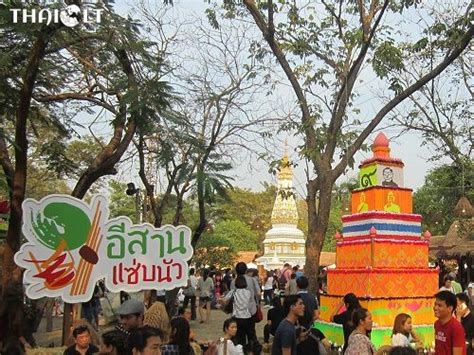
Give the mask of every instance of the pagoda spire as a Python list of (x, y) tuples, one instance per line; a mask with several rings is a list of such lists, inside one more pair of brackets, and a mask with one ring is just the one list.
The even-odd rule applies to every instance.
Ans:
[(292, 181), (293, 178), (293, 174), (290, 159), (289, 161), (288, 150), (288, 144), (287, 139), (285, 139), (284, 148), (284, 153), (283, 157), (280, 162), (279, 170), (278, 175), (278, 182), (279, 186), (284, 180), (293, 182)]
[(288, 149), (287, 140), (285, 139), (284, 155), (280, 163), (279, 171), (277, 176), (278, 180), (277, 182), (278, 188), (277, 197), (276, 197), (271, 217), (272, 225), (281, 224), (285, 224), (296, 225), (298, 221), (298, 215), (292, 186), (293, 180), (293, 174), (291, 164), (288, 155)]

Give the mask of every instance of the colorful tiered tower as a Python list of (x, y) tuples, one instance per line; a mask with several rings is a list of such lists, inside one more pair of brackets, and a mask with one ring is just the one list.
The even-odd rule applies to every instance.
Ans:
[(424, 341), (426, 346), (432, 345), (433, 337), (433, 324), (435, 320), (433, 312), (434, 296), (438, 289), (438, 270), (428, 268), (429, 233), (422, 234), (421, 224), (422, 216), (412, 213), (412, 190), (403, 186), (403, 161), (390, 157), (389, 141), (383, 133), (379, 133), (372, 147), (373, 157), (362, 162), (360, 166), (359, 188), (352, 192), (352, 214), (342, 217), (343, 227), (341, 235), (337, 233), (336, 268), (327, 271), (328, 295), (321, 296), (321, 321), (316, 325), (331, 340), (339, 344), (343, 343), (342, 327), (329, 322), (331, 315), (340, 303), (345, 294), (352, 292), (359, 298), (361, 305), (371, 311), (374, 324), (371, 339), (376, 346), (391, 345), (391, 333), (395, 316), (400, 313), (411, 314), (415, 330)]

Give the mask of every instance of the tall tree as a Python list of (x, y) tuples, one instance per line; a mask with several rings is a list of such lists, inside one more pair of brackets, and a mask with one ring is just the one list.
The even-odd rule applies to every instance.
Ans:
[[(432, 162), (444, 161), (448, 159), (461, 170), (471, 165), (474, 149), (474, 129), (472, 123), (472, 101), (474, 97), (474, 86), (472, 79), (474, 72), (474, 54), (472, 50), (462, 53), (447, 70), (411, 96), (405, 105), (395, 110), (392, 116), (392, 123), (402, 128), (401, 135), (409, 131), (418, 133), (422, 136), (421, 144), (427, 146), (431, 154), (429, 158)], [(439, 55), (439, 49), (446, 49), (452, 47), (462, 34), (457, 27), (451, 24), (464, 20), (456, 18), (459, 16), (456, 2), (434, 4), (426, 8), (436, 20), (425, 32), (427, 36), (431, 34), (437, 35), (443, 34), (446, 39), (430, 41), (423, 37), (414, 45), (409, 53), (411, 60), (407, 62), (407, 71), (398, 79), (404, 86), (411, 80), (422, 76), (425, 68), (433, 68)], [(467, 9), (466, 16), (471, 16), (472, 22), (472, 2), (471, 7)]]
[[(43, 59), (46, 54), (46, 50), (53, 38), (59, 34), (63, 29), (61, 25), (34, 27), (34, 32), (30, 30), (30, 37), (25, 39), (24, 32), (19, 34), (14, 31), (20, 30), (16, 25), (6, 25), (3, 29), (0, 44), (3, 67), (0, 80), (2, 88), (1, 98), (4, 104), (0, 113), (0, 163), (4, 172), (8, 186), (10, 203), (10, 215), (5, 247), (3, 253), (3, 262), (1, 286), (2, 304), (7, 305), (6, 317), (7, 321), (5, 339), (12, 340), (21, 335), (18, 330), (22, 327), (23, 303), (16, 301), (23, 296), (21, 277), (22, 273), (14, 266), (13, 257), (20, 247), (22, 205), (26, 190), (28, 141), (27, 136), (27, 127), (33, 93)], [(13, 160), (10, 155), (4, 129), (7, 121), (13, 122), (14, 128)], [(3, 25), (5, 18), (3, 12), (0, 20)], [(16, 61), (22, 62), (20, 71)], [(29, 29), (23, 29), (26, 33)]]
[(470, 201), (474, 201), (474, 164), (472, 160), (470, 165), (467, 164), (460, 166), (455, 163), (443, 165), (435, 168), (429, 172), (425, 178), (424, 185), (419, 188), (414, 194), (413, 198), (414, 208), (414, 212), (423, 215), (423, 228), (430, 231), (434, 235), (444, 235), (454, 221), (454, 209), (457, 203), (462, 196), (466, 196)]
[(229, 240), (231, 244), (236, 251), (257, 251), (258, 247), (257, 242), (257, 236), (255, 232), (250, 229), (250, 227), (243, 222), (239, 220), (223, 220), (216, 223), (213, 232), (213, 234), (222, 238)]
[(198, 269), (208, 266), (215, 266), (218, 268), (231, 267), (233, 264), (237, 253), (230, 240), (214, 234), (205, 232), (198, 242), (192, 260)]
[[(176, 25), (183, 31), (179, 37), (168, 43), (167, 51), (179, 52), (176, 68), (172, 74), (181, 89), (179, 92), (181, 101), (174, 104), (174, 119), (167, 120), (157, 127), (161, 134), (155, 134), (154, 128), (138, 132), (137, 144), (140, 164), (140, 176), (147, 193), (153, 211), (155, 224), (161, 224), (164, 209), (172, 193), (177, 197), (176, 214), (173, 223), (178, 224), (181, 219), (184, 197), (188, 191), (197, 202), (199, 213), (199, 223), (193, 227), (193, 246), (197, 243), (208, 222), (208, 206), (214, 202), (217, 195), (226, 193), (226, 188), (231, 186), (231, 179), (226, 175), (234, 162), (234, 153), (240, 149), (249, 149), (249, 143), (262, 134), (268, 133), (269, 129), (262, 125), (268, 121), (262, 112), (255, 113), (251, 109), (253, 97), (261, 93), (263, 80), (255, 74), (265, 69), (256, 59), (256, 55), (246, 39), (246, 28), (243, 24), (224, 26), (218, 29), (212, 29), (203, 19), (192, 19), (193, 25)], [(162, 36), (163, 30), (158, 9), (149, 4), (139, 3), (138, 9), (147, 23), (158, 35)], [(156, 176), (147, 176), (150, 170), (155, 171)], [(155, 195), (161, 195), (160, 200), (156, 199)], [(158, 168), (154, 169), (149, 164), (153, 164)]]
[[(305, 142), (300, 152), (311, 164), (307, 185), (308, 223), (308, 237), (306, 243), (306, 270), (310, 278), (310, 289), (317, 292), (317, 279), (320, 253), (324, 243), (331, 209), (331, 192), (336, 180), (353, 162), (355, 153), (361, 148), (369, 135), (392, 110), (418, 90), (435, 78), (460, 56), (468, 45), (474, 32), (474, 26), (470, 23), (471, 7), (467, 4), (456, 12), (457, 20), (449, 23), (454, 32), (423, 35), (426, 40), (442, 40), (449, 36), (451, 43), (445, 48), (438, 48), (440, 58), (418, 78), (414, 78), (404, 87), (397, 80), (397, 75), (406, 69), (401, 47), (410, 48), (422, 38), (405, 38), (402, 33), (397, 39), (390, 33), (391, 29), (386, 21), (403, 21), (400, 15), (405, 16), (418, 1), (361, 0), (353, 1), (340, 0), (333, 2), (321, 1), (321, 5), (314, 5), (310, 0), (300, 2), (281, 0), (274, 4), (272, 0), (243, 0), (244, 10), (239, 2), (227, 1), (225, 7), (228, 17), (243, 16), (247, 21), (250, 16), (266, 42), (269, 53), (278, 63), (294, 93), (299, 110), (299, 120), (292, 123)], [(363, 107), (357, 107), (357, 98), (363, 91), (358, 83), (362, 78), (362, 73), (378, 79), (382, 90), (392, 91), (389, 100), (378, 108), (375, 114), (369, 112), (371, 118), (362, 125), (358, 114)], [(410, 11), (410, 21), (417, 22), (416, 17), (427, 15)], [(370, 62), (372, 71), (367, 67)], [(209, 11), (215, 18), (215, 12)]]
[[(137, 128), (149, 120), (157, 120), (160, 113), (169, 103), (171, 87), (161, 79), (160, 72), (163, 66), (163, 53), (156, 53), (154, 44), (140, 37), (140, 28), (134, 20), (121, 18), (110, 7), (102, 23), (93, 29), (79, 26), (73, 30), (54, 24), (45, 26), (39, 25), (19, 29), (17, 25), (9, 24), (1, 43), (3, 68), (0, 82), (9, 89), (4, 97), (6, 104), (0, 119), (8, 120), (12, 111), (16, 111), (14, 150), (14, 166), (8, 152), (8, 144), (3, 133), (0, 137), (0, 159), (11, 193), (11, 214), (4, 261), (3, 285), (10, 283), (14, 270), (13, 255), (19, 249), (22, 213), (21, 206), (25, 194), (28, 120), (40, 115), (58, 123), (75, 125), (77, 110), (97, 114), (97, 108), (109, 111), (112, 130), (109, 140), (102, 145), (99, 139), (99, 149), (78, 176), (72, 195), (82, 199), (90, 187), (102, 176), (116, 173), (115, 167), (127, 149)], [(69, 313), (66, 309), (63, 337), (64, 341), (69, 333)], [(57, 158), (63, 146), (56, 144), (50, 147)]]

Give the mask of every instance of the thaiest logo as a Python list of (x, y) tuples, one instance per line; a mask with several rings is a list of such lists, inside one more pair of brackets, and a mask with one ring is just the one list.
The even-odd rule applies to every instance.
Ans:
[(99, 195), (94, 196), (89, 204), (68, 195), (50, 195), (39, 201), (28, 199), (23, 202), (23, 222), (22, 231), (28, 242), (22, 245), (14, 258), (16, 265), (26, 269), (23, 281), (27, 284), (26, 295), (33, 299), (44, 297), (60, 297), (67, 303), (87, 302), (92, 296), (95, 283), (104, 277), (106, 286), (112, 292), (123, 291), (134, 292), (146, 289), (162, 289), (167, 290), (187, 285), (188, 261), (193, 256), (193, 249), (191, 245), (191, 230), (186, 226), (176, 226), (166, 225), (158, 229), (147, 223), (136, 225), (127, 217), (120, 217), (108, 220), (109, 212), (106, 197)]
[[(102, 9), (85, 5), (82, 9), (76, 5), (69, 5), (61, 9), (44, 7), (40, 9), (36, 8), (10, 8), (9, 10), (12, 14), (12, 23), (39, 23), (48, 25), (52, 23), (61, 23), (68, 27), (74, 27), (80, 23), (88, 24), (101, 23), (102, 16), (104, 9)], [(5, 2), (0, 0), (0, 4), (5, 4)]]

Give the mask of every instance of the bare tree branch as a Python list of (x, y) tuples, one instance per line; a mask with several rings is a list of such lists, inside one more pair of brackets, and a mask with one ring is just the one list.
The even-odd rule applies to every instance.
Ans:
[(338, 176), (343, 173), (348, 161), (353, 158), (354, 154), (359, 150), (363, 142), (387, 114), (403, 101), (415, 92), (442, 73), (453, 61), (455, 61), (468, 45), (470, 42), (474, 33), (474, 26), (471, 25), (460, 40), (458, 45), (454, 48), (448, 56), (431, 71), (397, 95), (380, 110), (371, 121), (363, 130), (334, 169), (333, 174)]

